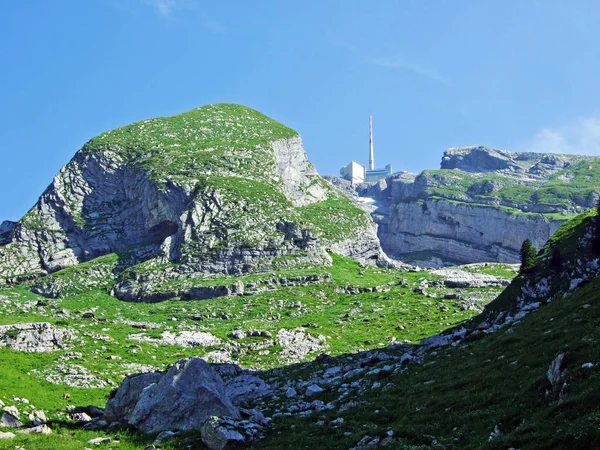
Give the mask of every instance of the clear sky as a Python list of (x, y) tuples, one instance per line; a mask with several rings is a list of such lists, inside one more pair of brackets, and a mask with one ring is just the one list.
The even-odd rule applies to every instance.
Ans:
[(451, 146), (484, 145), (513, 150), (600, 153), (600, 3), (596, 0), (304, 0), (298, 1), (276, 0), (29, 0), (0, 2), (0, 219), (18, 219), (30, 208), (58, 171), (88, 139), (106, 130), (150, 117), (171, 115), (214, 102), (233, 102), (248, 105), (297, 130), (303, 136), (307, 153), (321, 174), (335, 174), (350, 160), (368, 163), (368, 114), (373, 114), (376, 166), (392, 163), (394, 171), (438, 168), (444, 149)]

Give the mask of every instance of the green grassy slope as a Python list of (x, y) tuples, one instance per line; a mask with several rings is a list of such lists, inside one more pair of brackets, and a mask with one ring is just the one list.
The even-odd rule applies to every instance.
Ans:
[[(595, 280), (572, 294), (569, 298), (557, 301), (527, 316), (517, 328), (501, 331), (465, 346), (430, 352), (422, 366), (411, 366), (402, 373), (379, 380), (386, 388), (348, 399), (367, 402), (359, 407), (343, 412), (318, 413), (306, 418), (291, 418), (280, 421), (264, 442), (255, 447), (260, 449), (313, 448), (344, 449), (352, 447), (365, 435), (383, 437), (389, 429), (396, 438), (394, 444), (387, 448), (410, 449), (440, 448), (449, 449), (580, 449), (597, 448), (600, 444), (600, 416), (598, 408), (600, 397), (600, 346), (600, 280)], [(545, 376), (549, 365), (560, 352), (566, 354), (568, 394), (561, 402), (556, 394), (545, 396), (550, 384)], [(499, 438), (489, 441), (490, 434), (497, 425), (502, 432)], [(345, 419), (343, 426), (334, 427), (329, 424), (339, 416)], [(590, 369), (581, 368), (588, 361), (596, 365)], [(321, 419), (325, 424), (317, 424)]]
[[(76, 338), (71, 348), (47, 354), (24, 354), (0, 348), (0, 400), (12, 405), (12, 397), (24, 397), (54, 420), (55, 437), (20, 437), (9, 445), (24, 445), (26, 449), (59, 448), (83, 448), (86, 442), (99, 434), (69, 429), (63, 413), (66, 405), (104, 405), (114, 384), (99, 388), (84, 389), (49, 383), (44, 379), (62, 367), (83, 366), (94, 377), (104, 382), (119, 383), (126, 374), (139, 371), (135, 365), (164, 369), (180, 358), (205, 355), (227, 344), (233, 346), (231, 352), (233, 360), (245, 366), (265, 369), (284, 366), (288, 363), (281, 358), (282, 347), (264, 336), (233, 339), (228, 335), (236, 329), (249, 330), (257, 329), (269, 332), (275, 337), (279, 330), (302, 328), (312, 337), (324, 336), (323, 347), (302, 359), (311, 360), (322, 350), (334, 356), (403, 341), (415, 342), (471, 317), (476, 311), (462, 308), (462, 299), (443, 299), (444, 293), (456, 291), (433, 285), (437, 278), (425, 272), (406, 273), (362, 265), (349, 259), (334, 255), (332, 267), (283, 270), (269, 274), (268, 278), (304, 275), (329, 275), (330, 281), (308, 286), (285, 287), (251, 296), (224, 298), (205, 301), (168, 301), (154, 304), (122, 302), (106, 294), (110, 286), (100, 277), (91, 276), (99, 284), (81, 289), (81, 276), (97, 273), (90, 263), (56, 273), (53, 277), (62, 276), (70, 295), (62, 299), (45, 299), (29, 291), (27, 285), (0, 289), (0, 324), (46, 321), (58, 327), (68, 327), (77, 331)], [(139, 342), (129, 337), (138, 334), (151, 338), (160, 338), (164, 332), (178, 333), (183, 330), (208, 332), (222, 340), (222, 345), (188, 348), (156, 342)], [(482, 305), (498, 294), (501, 288), (462, 289), (460, 297), (481, 299)], [(139, 441), (152, 442), (121, 431), (121, 448), (145, 448)], [(432, 284), (426, 291), (435, 298), (413, 292), (426, 278)], [(114, 256), (105, 256), (98, 261), (102, 266), (114, 264)], [(92, 306), (97, 308), (92, 319), (82, 317)], [(72, 397), (68, 402), (61, 398), (66, 390)], [(363, 290), (359, 293), (348, 293), (347, 289)], [(251, 281), (258, 282), (262, 276), (254, 276)]]

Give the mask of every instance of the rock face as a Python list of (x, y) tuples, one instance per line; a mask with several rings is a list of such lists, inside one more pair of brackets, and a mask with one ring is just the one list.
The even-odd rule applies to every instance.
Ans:
[(65, 348), (69, 339), (74, 335), (72, 330), (56, 328), (48, 323), (42, 322), (40, 323), (29, 323), (8, 325), (0, 326), (0, 347), (7, 347), (13, 350), (25, 352), (48, 352)]
[(372, 217), (378, 225), (378, 235), (385, 252), (404, 261), (429, 266), (491, 261), (513, 263), (518, 262), (520, 246), (525, 239), (530, 239), (536, 247), (542, 246), (558, 227), (572, 215), (594, 206), (600, 184), (594, 175), (600, 167), (600, 158), (589, 156), (517, 153), (483, 147), (448, 148), (443, 157), (440, 170), (427, 170), (418, 175), (407, 173), (395, 174), (377, 183), (361, 185), (356, 190), (360, 196), (373, 198), (376, 202), (371, 208)]
[[(336, 216), (310, 217), (304, 208), (337, 197), (335, 190), (319, 176), (307, 157), (297, 133), (257, 112), (239, 105), (211, 105), (172, 117), (148, 120), (105, 133), (89, 141), (57, 175), (35, 205), (18, 223), (4, 222), (0, 227), (0, 283), (14, 283), (52, 273), (107, 254), (118, 253), (111, 276), (117, 277), (113, 294), (122, 299), (154, 301), (175, 296), (193, 299), (211, 298), (220, 294), (204, 288), (166, 289), (161, 287), (206, 274), (237, 274), (271, 270), (274, 264), (287, 266), (331, 263), (326, 248), (372, 263), (384, 258), (373, 225), (368, 219), (358, 221), (344, 234), (330, 239), (312, 229), (336, 228)], [(56, 280), (51, 283), (37, 283), (35, 289), (45, 296), (60, 296), (63, 286)]]
[(383, 248), (391, 254), (400, 257), (413, 254), (418, 260), (420, 252), (429, 252), (429, 257), (436, 257), (448, 263), (482, 262), (491, 261), (507, 263), (515, 263), (519, 261), (519, 252), (523, 241), (528, 238), (538, 247), (544, 244), (564, 221), (550, 221), (542, 216), (517, 215), (498, 209), (436, 199), (427, 200), (420, 204), (416, 202), (398, 203), (390, 207), (388, 223), (381, 227), (380, 237)]
[(118, 389), (114, 397), (108, 401), (105, 411), (105, 420), (131, 426), (144, 433), (155, 433), (168, 430), (179, 430), (183, 431), (200, 429), (209, 416), (227, 416), (237, 420), (241, 418), (239, 410), (233, 405), (227, 396), (222, 379), (209, 364), (199, 358), (191, 358), (185, 360), (181, 360), (171, 367), (166, 374), (152, 373), (129, 376)]

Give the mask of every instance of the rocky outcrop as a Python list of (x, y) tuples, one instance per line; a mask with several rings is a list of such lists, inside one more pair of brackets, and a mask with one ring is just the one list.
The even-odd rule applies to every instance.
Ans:
[(118, 422), (122, 425), (133, 427), (144, 433), (156, 433), (168, 430), (177, 430), (184, 431), (200, 429), (206, 420), (212, 416), (226, 416), (236, 420), (241, 418), (240, 412), (231, 402), (226, 394), (225, 387), (221, 378), (210, 365), (200, 358), (192, 358), (178, 361), (164, 374), (154, 373), (128, 376), (111, 399), (107, 403), (104, 417), (107, 422)]
[(0, 347), (6, 347), (16, 351), (27, 352), (48, 352), (65, 348), (74, 334), (72, 330), (57, 328), (45, 322), (39, 323), (29, 323), (8, 325), (0, 326)]
[(294, 137), (289, 139), (276, 141), (272, 143), (276, 166), (282, 178), (282, 188), (287, 198), (291, 200), (295, 206), (304, 206), (316, 202), (325, 200), (328, 194), (328, 190), (325, 184), (317, 172), (313, 164), (309, 161), (303, 148), (302, 140), (298, 137)]

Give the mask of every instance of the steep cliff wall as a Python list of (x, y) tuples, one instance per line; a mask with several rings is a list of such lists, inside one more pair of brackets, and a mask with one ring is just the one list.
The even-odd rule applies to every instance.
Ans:
[(387, 222), (380, 226), (379, 234), (382, 246), (386, 252), (403, 260), (414, 261), (425, 261), (437, 258), (447, 263), (486, 262), (491, 261), (512, 263), (519, 261), (519, 250), (524, 239), (530, 239), (537, 248), (542, 245), (564, 221), (550, 220), (536, 214), (516, 214), (487, 206), (480, 206), (437, 199), (423, 201), (422, 203), (412, 202), (397, 203), (391, 206)]

